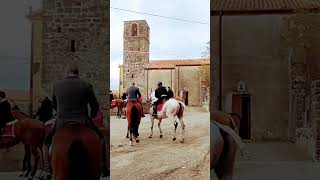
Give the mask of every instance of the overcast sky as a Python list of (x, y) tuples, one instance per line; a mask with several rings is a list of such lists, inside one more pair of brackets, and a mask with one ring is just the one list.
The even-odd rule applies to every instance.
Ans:
[(29, 87), (30, 51), (30, 43), (31, 32), (30, 21), (26, 17), (30, 5), (35, 9), (39, 8), (42, 0), (0, 0), (0, 21), (1, 25), (0, 32), (0, 88), (11, 89), (23, 89), (27, 90)]
[(206, 44), (210, 39), (210, 28), (209, 24), (210, 18), (209, 9), (209, 0), (163, 0), (159, 1), (143, 0), (111, 0), (111, 7), (125, 9), (152, 14), (177, 18), (200, 22), (208, 23), (208, 24), (200, 24), (174, 20), (129, 12), (122, 11), (111, 8), (110, 12), (111, 42), (110, 82), (110, 89), (118, 89), (119, 79), (119, 70), (118, 65), (123, 63), (123, 22), (130, 20), (146, 20), (150, 28), (150, 59), (153, 60), (170, 59), (193, 58), (200, 58), (203, 51), (205, 50)]

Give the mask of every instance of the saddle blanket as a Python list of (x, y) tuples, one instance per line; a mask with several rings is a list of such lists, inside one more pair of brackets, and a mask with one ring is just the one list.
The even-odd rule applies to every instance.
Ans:
[(116, 106), (115, 100), (112, 100), (110, 105), (110, 109), (111, 108), (117, 107)]
[(13, 120), (15, 121), (8, 122), (4, 128), (3, 128), (1, 133), (2, 135), (3, 140), (5, 138), (14, 138), (15, 136), (14, 132), (15, 128), (15, 124), (17, 121), (18, 120)]
[(161, 111), (163, 107), (165, 102), (162, 103), (157, 106), (157, 111)]

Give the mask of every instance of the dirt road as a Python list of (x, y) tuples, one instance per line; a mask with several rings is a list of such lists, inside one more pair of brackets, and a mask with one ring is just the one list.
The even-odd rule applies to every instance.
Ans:
[(140, 138), (140, 143), (133, 146), (129, 146), (129, 139), (125, 139), (127, 128), (127, 123), (126, 119), (116, 119), (116, 117), (111, 117), (111, 179), (147, 179), (186, 179), (209, 179), (209, 144), (210, 140), (209, 131), (210, 114), (206, 112), (197, 112), (190, 110), (186, 112), (184, 120), (186, 125), (185, 142), (180, 144), (181, 130), (180, 123), (177, 130), (177, 141), (172, 141), (172, 136), (174, 128), (173, 123), (167, 119), (162, 122), (163, 138), (159, 138), (159, 130), (157, 125), (158, 121), (155, 121), (154, 132), (153, 138), (148, 138), (150, 131), (150, 116), (148, 115), (142, 119), (139, 130)]

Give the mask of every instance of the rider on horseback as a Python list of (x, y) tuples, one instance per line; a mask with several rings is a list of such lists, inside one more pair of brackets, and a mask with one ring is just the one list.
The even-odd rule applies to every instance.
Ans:
[[(89, 128), (95, 131), (99, 137), (101, 142), (102, 150), (103, 177), (109, 176), (110, 171), (107, 167), (106, 152), (106, 146), (104, 136), (100, 130), (95, 126), (92, 120), (96, 116), (99, 109), (99, 105), (96, 98), (91, 84), (79, 78), (79, 72), (78, 67), (74, 66), (73, 67), (69, 67), (67, 77), (63, 80), (56, 83), (53, 87), (53, 107), (57, 113), (57, 117), (54, 129), (48, 136), (45, 143), (47, 149), (49, 148), (54, 134), (58, 129), (63, 127), (69, 123), (76, 123), (84, 125)], [(49, 155), (50, 154), (46, 153), (46, 161), (49, 161)], [(89, 118), (88, 107), (89, 103), (91, 111)], [(51, 178), (50, 174), (47, 178)], [(47, 171), (50, 170), (47, 166)], [(46, 164), (50, 162), (44, 163)]]
[(5, 125), (9, 122), (13, 121), (15, 119), (11, 113), (11, 106), (7, 99), (6, 100), (6, 96), (5, 92), (1, 91), (0, 92), (0, 139), (2, 136), (2, 130)]
[(35, 115), (41, 122), (45, 123), (53, 118), (53, 110), (52, 103), (48, 96), (44, 95), (42, 99), (40, 108), (38, 110)]
[[(137, 101), (141, 104), (142, 108), (142, 112), (141, 116), (144, 117), (145, 117), (142, 103), (139, 99), (141, 98), (141, 94), (139, 88), (135, 86), (135, 84), (136, 83), (132, 82), (131, 86), (128, 88), (126, 92), (127, 96), (127, 100), (130, 101)], [(126, 107), (127, 102), (125, 105)]]
[(158, 87), (155, 91), (155, 96), (157, 99), (158, 100), (153, 103), (154, 112), (153, 110), (153, 116), (157, 116), (157, 106), (163, 102), (163, 100), (168, 98), (168, 93), (165, 87), (162, 86), (162, 82), (158, 82)]

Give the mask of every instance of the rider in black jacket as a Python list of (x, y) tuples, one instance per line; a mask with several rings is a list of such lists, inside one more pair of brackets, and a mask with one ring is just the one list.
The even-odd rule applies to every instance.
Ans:
[(155, 116), (157, 116), (157, 105), (161, 104), (162, 103), (164, 99), (168, 99), (168, 93), (166, 88), (162, 86), (162, 82), (158, 82), (158, 87), (155, 91), (155, 97), (158, 99), (156, 100), (158, 101), (154, 102), (154, 107), (153, 105), (154, 109), (153, 114)]

